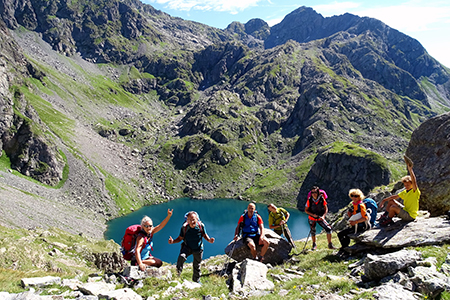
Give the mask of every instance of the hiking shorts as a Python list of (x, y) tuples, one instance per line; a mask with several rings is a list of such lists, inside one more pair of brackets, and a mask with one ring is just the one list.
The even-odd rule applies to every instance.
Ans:
[(332, 229), (330, 225), (323, 219), (318, 220), (314, 220), (308, 219), (310, 226), (311, 237), (316, 235), (316, 224), (318, 224), (324, 229), (327, 234), (331, 234), (332, 233)]
[(397, 216), (403, 220), (406, 221), (414, 221), (414, 218), (411, 217), (407, 211), (406, 211), (402, 208), (400, 208), (400, 211)]
[(252, 241), (253, 241), (256, 247), (260, 244), (259, 242), (260, 238), (260, 234), (256, 234), (256, 235), (252, 237), (250, 236), (245, 236), (244, 238), (244, 242), (248, 247), (248, 244)]

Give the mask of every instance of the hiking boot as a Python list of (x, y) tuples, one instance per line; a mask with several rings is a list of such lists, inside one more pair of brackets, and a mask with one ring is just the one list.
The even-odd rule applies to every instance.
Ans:
[(384, 227), (389, 226), (389, 225), (394, 223), (394, 220), (393, 222), (392, 218), (387, 217), (386, 219), (381, 222), (380, 221), (380, 226)]
[(312, 250), (316, 250), (317, 248), (317, 247), (316, 243), (313, 243), (312, 248)]
[(329, 243), (328, 246), (329, 249), (336, 249), (336, 247), (331, 243)]

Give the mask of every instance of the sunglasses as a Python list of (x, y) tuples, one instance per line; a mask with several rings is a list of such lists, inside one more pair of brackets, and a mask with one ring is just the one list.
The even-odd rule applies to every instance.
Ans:
[(359, 195), (352, 195), (354, 194), (350, 195), (350, 197), (354, 197), (357, 198), (361, 196)]
[(143, 225), (143, 227), (147, 228), (151, 228), (154, 226), (150, 225)]

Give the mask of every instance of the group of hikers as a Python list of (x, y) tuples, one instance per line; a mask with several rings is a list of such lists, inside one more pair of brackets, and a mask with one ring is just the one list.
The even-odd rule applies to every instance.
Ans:
[[(203, 254), (203, 238), (210, 243), (214, 243), (215, 239), (207, 234), (205, 226), (200, 220), (197, 212), (191, 211), (185, 215), (185, 221), (182, 226), (178, 237), (174, 239), (170, 236), (168, 240), (169, 244), (182, 242), (181, 248), (178, 258), (176, 268), (179, 276), (183, 270), (183, 266), (189, 255), (193, 255), (193, 282), (200, 282), (200, 265)], [(413, 221), (417, 216), (419, 205), (420, 190), (418, 189), (412, 161), (405, 157), (409, 175), (402, 178), (405, 189), (397, 195), (393, 195), (384, 199), (380, 203), (380, 207), (386, 206), (384, 214), (377, 220), (380, 226), (387, 226), (391, 224), (395, 216), (405, 221)], [(136, 265), (143, 271), (149, 266), (160, 267), (163, 261), (151, 255), (153, 235), (162, 229), (168, 222), (172, 215), (173, 210), (168, 209), (166, 218), (158, 226), (153, 226), (152, 220), (147, 215), (142, 219), (140, 226), (135, 228), (135, 240), (127, 242), (133, 244), (125, 254), (124, 247), (125, 235), (122, 244), (124, 256), (129, 255), (132, 265)], [(244, 213), (240, 217), (235, 230), (234, 241), (238, 240), (241, 233), (243, 242), (250, 250), (253, 259), (264, 262), (264, 257), (269, 247), (269, 241), (265, 238), (263, 220), (257, 212), (255, 203), (251, 202)], [(377, 208), (368, 208), (371, 202), (375, 203), (372, 199), (366, 198), (360, 189), (351, 189), (348, 194), (352, 201), (352, 207), (348, 210), (349, 222), (349, 227), (341, 231), (337, 235), (342, 248), (348, 247), (350, 243), (349, 235), (367, 230), (374, 224), (377, 213)], [(326, 232), (329, 249), (336, 249), (331, 240), (332, 236), (332, 227), (326, 220), (328, 209), (326, 192), (315, 185), (308, 194), (305, 208), (308, 218), (312, 243), (312, 250), (316, 250), (316, 224), (322, 227)], [(274, 230), (279, 236), (284, 235), (288, 242), (295, 246), (293, 239), (287, 225), (290, 215), (288, 211), (271, 203), (267, 208), (269, 212), (269, 228)], [(257, 250), (258, 245), (262, 246), (259, 257), (257, 255)], [(397, 201), (403, 199), (403, 204)]]

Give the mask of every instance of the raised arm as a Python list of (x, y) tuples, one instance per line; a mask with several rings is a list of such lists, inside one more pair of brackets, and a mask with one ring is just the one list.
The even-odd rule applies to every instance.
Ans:
[(158, 232), (159, 231), (163, 228), (164, 228), (166, 224), (167, 224), (171, 217), (173, 212), (173, 208), (172, 210), (168, 209), (167, 215), (165, 219), (158, 225), (153, 228), (152, 232), (153, 234)]
[(409, 173), (411, 177), (413, 191), (415, 191), (419, 188), (418, 187), (415, 174), (411, 165), (408, 164), (407, 167)]

